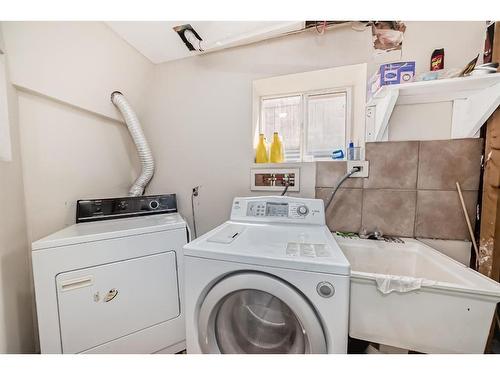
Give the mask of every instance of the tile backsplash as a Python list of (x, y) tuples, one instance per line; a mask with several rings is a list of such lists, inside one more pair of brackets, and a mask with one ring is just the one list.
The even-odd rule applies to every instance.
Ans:
[(416, 189), (418, 168), (418, 160), (419, 142), (413, 141), (407, 142), (387, 142), (367, 143), (365, 157), (370, 162), (369, 171), (369, 177), (363, 181), (363, 187), (373, 189)]
[[(368, 178), (350, 178), (342, 186), (337, 193), (327, 213), (327, 224), (331, 230), (359, 232), (362, 227), (369, 231), (380, 230), (385, 234), (395, 236), (463, 240), (469, 240), (469, 235), (455, 184), (456, 180), (460, 183), (472, 225), (475, 224), (483, 145), (483, 139), (470, 139), (426, 141), (380, 142), (366, 143), (366, 159), (370, 162)], [(316, 197), (326, 200), (331, 193), (336, 182), (346, 171), (346, 162), (338, 161), (317, 162), (316, 177)]]

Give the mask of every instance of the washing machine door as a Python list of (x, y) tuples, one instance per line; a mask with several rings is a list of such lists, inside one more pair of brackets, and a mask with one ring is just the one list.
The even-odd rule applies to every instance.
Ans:
[(305, 298), (294, 288), (278, 278), (269, 275), (258, 273), (240, 273), (223, 279), (210, 290), (201, 304), (198, 322), (200, 346), (204, 353), (235, 353), (274, 354), (327, 353), (325, 334), (318, 316)]

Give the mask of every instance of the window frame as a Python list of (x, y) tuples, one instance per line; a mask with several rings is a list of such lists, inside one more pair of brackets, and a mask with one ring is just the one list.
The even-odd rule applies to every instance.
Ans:
[(339, 86), (324, 89), (310, 90), (282, 93), (270, 95), (265, 95), (259, 96), (258, 115), (258, 132), (263, 133), (264, 116), (263, 105), (264, 100), (286, 98), (291, 97), (300, 96), (300, 116), (301, 120), (300, 125), (300, 135), (299, 156), (299, 160), (285, 160), (285, 162), (312, 162), (324, 160), (330, 160), (330, 155), (326, 155), (317, 157), (306, 153), (306, 149), (308, 121), (308, 109), (309, 97), (313, 96), (331, 94), (345, 93), (346, 97), (346, 110), (345, 141), (344, 148), (346, 151), (352, 136), (353, 117), (352, 114), (353, 107), (352, 102), (352, 86)]

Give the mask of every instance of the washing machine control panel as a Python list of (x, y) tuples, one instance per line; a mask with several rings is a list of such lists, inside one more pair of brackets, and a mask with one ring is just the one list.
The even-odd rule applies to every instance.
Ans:
[(289, 222), (298, 222), (302, 223), (307, 222), (320, 224), (324, 223), (324, 205), (322, 200), (316, 199), (312, 199), (275, 196), (271, 197), (234, 198), (231, 219), (243, 219), (249, 221)]

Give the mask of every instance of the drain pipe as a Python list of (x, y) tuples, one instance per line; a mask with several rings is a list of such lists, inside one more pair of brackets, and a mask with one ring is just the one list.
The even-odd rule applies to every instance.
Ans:
[(144, 194), (145, 188), (153, 176), (155, 167), (153, 156), (143, 132), (141, 125), (137, 116), (134, 111), (121, 92), (115, 90), (111, 95), (111, 101), (120, 111), (124, 119), (137, 150), (142, 167), (142, 171), (140, 175), (129, 189), (129, 196), (140, 196)]

